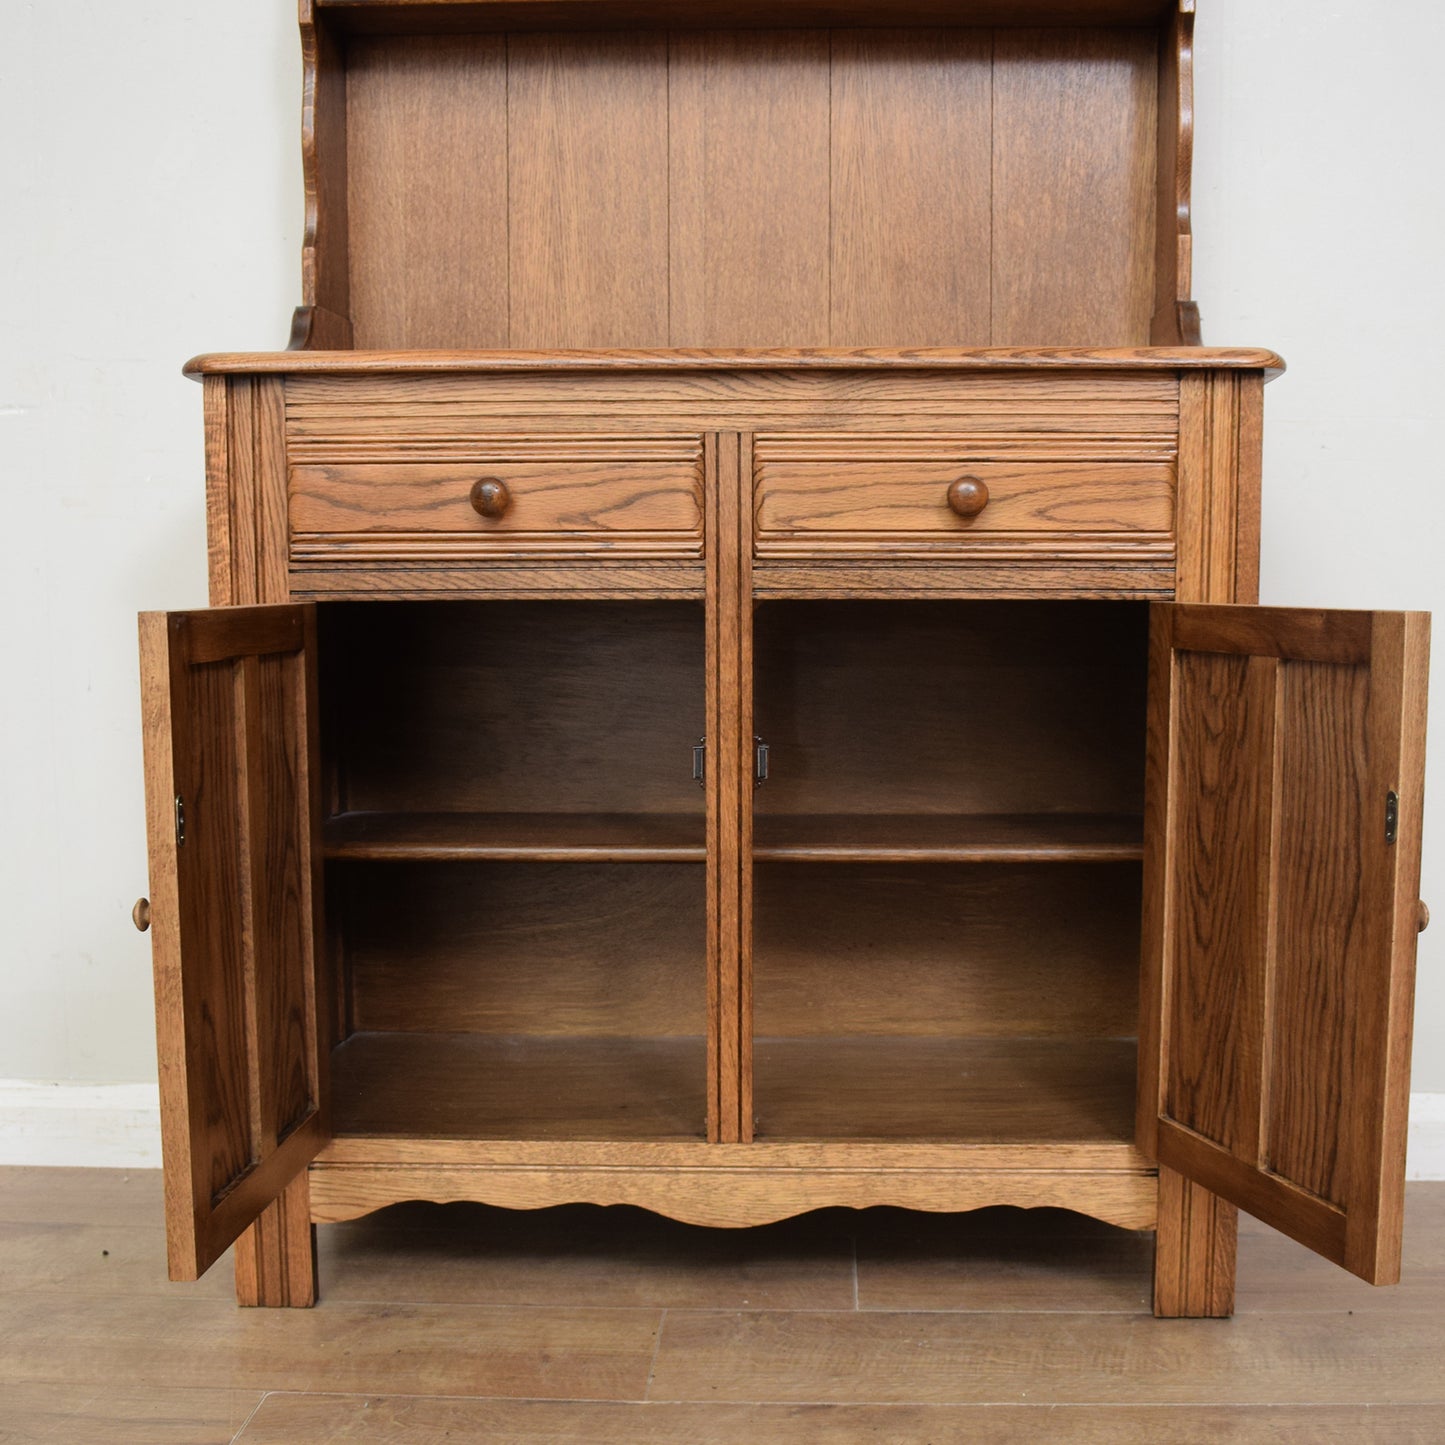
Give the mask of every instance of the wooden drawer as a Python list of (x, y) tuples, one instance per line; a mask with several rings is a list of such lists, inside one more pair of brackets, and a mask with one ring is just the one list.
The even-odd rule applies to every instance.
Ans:
[(623, 557), (696, 557), (702, 553), (702, 455), (700, 437), (693, 435), (647, 437), (567, 436), (486, 438), (467, 445), (429, 448), (410, 442), (405, 460), (396, 459), (397, 448), (333, 445), (328, 456), (293, 456), (289, 471), (289, 526), (292, 563), (373, 558), (408, 560), (527, 554)]
[[(758, 553), (920, 551), (1014, 544), (1034, 548), (1109, 546), (1117, 542), (1166, 543), (1173, 537), (1176, 464), (1172, 442), (1046, 437), (837, 435), (759, 435), (754, 450), (755, 520)], [(950, 503), (950, 489), (962, 481), (970, 490), (959, 503), (982, 508), (972, 515), (960, 515)]]

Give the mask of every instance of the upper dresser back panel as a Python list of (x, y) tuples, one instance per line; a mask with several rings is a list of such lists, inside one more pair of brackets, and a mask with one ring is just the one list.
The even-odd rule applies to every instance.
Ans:
[(382, 35), (344, 32), (327, 39), (335, 74), (323, 184), (344, 207), (346, 244), (317, 250), (320, 291), (344, 299), (357, 349), (1144, 345), (1151, 341), (1151, 317), (1175, 292), (1175, 277), (1155, 277), (1164, 245), (1158, 178), (1173, 156), (1174, 116), (1160, 114), (1161, 83), (1170, 85), (1170, 29), (1136, 26), (527, 31)]

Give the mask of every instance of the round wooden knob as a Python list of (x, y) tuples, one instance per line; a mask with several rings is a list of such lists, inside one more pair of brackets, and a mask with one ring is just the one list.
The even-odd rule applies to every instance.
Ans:
[(953, 482), (947, 490), (947, 504), (957, 516), (968, 519), (978, 516), (989, 503), (989, 492), (987, 486), (980, 478), (965, 476)]
[(1417, 932), (1423, 932), (1428, 927), (1430, 920), (1430, 911), (1428, 906), (1422, 899), (1418, 902), (1417, 925)]
[(498, 478), (482, 478), (473, 484), (470, 491), (470, 504), (479, 515), (488, 518), (499, 518), (507, 511), (511, 503), (511, 495), (505, 483)]
[(132, 919), (137, 930), (141, 932), (147, 931), (150, 926), (150, 904), (148, 898), (142, 897), (137, 900), (132, 910)]

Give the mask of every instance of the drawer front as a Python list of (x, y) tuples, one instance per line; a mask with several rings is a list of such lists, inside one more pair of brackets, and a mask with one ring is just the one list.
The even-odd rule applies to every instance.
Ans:
[(703, 543), (702, 450), (698, 435), (645, 438), (589, 436), (487, 439), (439, 456), (411, 443), (404, 462), (384, 454), (293, 458), (289, 471), (289, 516), (292, 561), (374, 557), (413, 559), (496, 555), (701, 556)]
[(1172, 446), (1074, 438), (858, 437), (759, 436), (754, 453), (755, 516), (758, 554), (818, 551), (928, 551), (1011, 544), (1047, 548), (1068, 542), (1073, 548), (1122, 542), (1163, 543), (1173, 538), (1176, 465)]

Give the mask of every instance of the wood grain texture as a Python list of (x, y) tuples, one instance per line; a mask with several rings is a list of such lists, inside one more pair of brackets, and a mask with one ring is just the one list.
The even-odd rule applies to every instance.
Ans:
[[(369, 458), (293, 463), (288, 484), (293, 556), (297, 561), (315, 563), (339, 555), (436, 557), (441, 552), (516, 555), (530, 551), (591, 553), (701, 555), (702, 543), (701, 448), (695, 438), (622, 443), (588, 439), (520, 438), (509, 446), (499, 440), (463, 458), (399, 462)], [(468, 495), (479, 477), (502, 483), (510, 502), (496, 518), (479, 516)]]
[(302, 0), (299, 17), (303, 68), (302, 128), (302, 162), (304, 198), (301, 313), (306, 316), (306, 333), (301, 343), (307, 347), (352, 346), (348, 179), (350, 149), (347, 125), (347, 61), (330, 26), (318, 25), (312, 0)]
[(1156, 200), (1155, 205), (1154, 310), (1149, 339), (1156, 344), (1178, 344), (1199, 339), (1185, 334), (1188, 327), (1187, 309), (1192, 303), (1192, 173), (1194, 120), (1193, 51), (1194, 9), (1192, 0), (1177, 5), (1161, 30), (1158, 47)]
[(659, 1139), (705, 1136), (706, 1049), (702, 1036), (649, 1037), (509, 1036), (475, 1033), (357, 1032), (340, 1046), (333, 1060), (337, 1136), (369, 1135), (477, 1139)]
[[(967, 1036), (1130, 1038), (1137, 1025), (1138, 864), (851, 863), (789, 861), (757, 866), (754, 934), (757, 1030), (772, 1035), (888, 1035), (900, 1038)], [(1045, 1116), (1055, 1101), (1036, 1100)]]
[(509, 343), (535, 347), (652, 346), (668, 343), (668, 41), (663, 33), (617, 33), (604, 35), (511, 35), (507, 42), (507, 182), (510, 309)]
[(704, 819), (685, 814), (528, 814), (351, 812), (329, 817), (323, 831), (326, 858), (383, 861), (431, 860), (460, 861), (705, 862), (706, 854)]
[(1158, 1218), (1153, 1280), (1153, 1312), (1157, 1318), (1226, 1318), (1233, 1314), (1238, 1222), (1236, 1207), (1169, 1168), (1160, 1168), (1158, 1184)]
[[(303, 609), (239, 609), (221, 614), (144, 614), (141, 631), (158, 1047), (161, 1063), (170, 1270), (173, 1278), (194, 1278), (215, 1260), (313, 1154), (326, 1133), (326, 1084), (318, 1047), (314, 935), (320, 916), (313, 869), (317, 803), (309, 761), (315, 751), (315, 712), (308, 704), (307, 668), (314, 653), (314, 619)], [(184, 811), (184, 833), (177, 828), (177, 798)]]
[(829, 37), (826, 31), (773, 32), (722, 31), (703, 35), (676, 34), (671, 41), (670, 122), (677, 143), (672, 160), (671, 195), (676, 208), (671, 243), (671, 345), (685, 347), (828, 346), (830, 339), (829, 272)]
[(776, 346), (742, 348), (683, 346), (649, 350), (610, 348), (566, 351), (527, 349), (390, 349), (207, 353), (191, 358), (182, 370), (191, 377), (225, 374), (352, 375), (381, 374), (473, 374), (524, 372), (702, 371), (867, 370), (885, 362), (890, 370), (1012, 371), (1062, 370), (1163, 372), (1235, 369), (1260, 372), (1271, 378), (1282, 373), (1286, 364), (1276, 352), (1257, 348), (1160, 347), (1047, 343), (969, 348)]
[(386, 1168), (323, 1165), (309, 1175), (318, 1220), (350, 1220), (397, 1202), (421, 1199), (439, 1203), (481, 1201), (509, 1208), (536, 1209), (579, 1202), (647, 1207), (678, 1221), (713, 1228), (751, 1228), (800, 1215), (825, 1205), (861, 1210), (886, 1205), (929, 1211), (956, 1211), (997, 1205), (1078, 1209), (1124, 1228), (1149, 1228), (1154, 1221), (1154, 1178), (1141, 1172), (1049, 1170), (1041, 1158), (1033, 1169), (994, 1172), (976, 1167), (897, 1170), (830, 1168), (825, 1172), (740, 1167), (671, 1169), (637, 1167), (572, 1169), (552, 1163), (543, 1168), (406, 1165)]
[[(782, 8), (752, 0), (698, 0), (683, 12), (665, 0), (315, 0), (322, 14), (343, 33), (408, 33), (413, 30), (447, 33), (529, 26), (567, 29), (670, 24), (685, 28), (731, 25), (748, 28), (791, 28), (803, 22), (819, 25), (856, 26), (877, 22), (877, 0), (796, 0)], [(1193, 0), (903, 0), (889, 6), (889, 22), (899, 25), (1049, 25), (1053, 24), (1142, 25), (1161, 21), (1181, 3), (1192, 5)]]
[(306, 1173), (302, 1173), (289, 1183), (277, 1198), (236, 1242), (234, 1259), (236, 1300), (240, 1306), (281, 1308), (310, 1307), (317, 1302), (317, 1261)]
[(751, 472), (750, 438), (732, 432), (707, 438), (707, 466), (709, 478), (708, 556), (706, 789), (708, 830), (709, 1068), (710, 1097), (709, 1138), (717, 1142), (746, 1142), (751, 1136), (752, 943), (753, 615), (751, 584), (750, 514), (744, 503), (744, 478)]
[(757, 610), (756, 729), (772, 746), (772, 775), (755, 802), (765, 814), (1138, 814), (1142, 803), (1141, 757), (1145, 720), (1145, 616), (1142, 607), (1125, 603), (1007, 602), (768, 602)]
[(705, 798), (692, 778), (692, 746), (705, 730), (704, 610), (693, 602), (558, 602), (398, 603), (382, 608), (361, 604), (328, 609), (323, 619), (323, 703), (344, 785), (340, 803), (345, 810), (397, 813), (702, 813)]
[(332, 897), (344, 930), (352, 1027), (366, 1029), (597, 1036), (702, 1034), (704, 1027), (706, 924), (703, 867), (696, 863), (466, 862), (349, 863), (331, 878)]
[[(1401, 845), (1385, 842), (1385, 792), (1417, 797), (1424, 706), (1417, 679), (1426, 648), (1426, 620), (1414, 614), (1323, 614), (1240, 608), (1175, 608), (1156, 622), (1154, 683), (1171, 680), (1172, 695), (1152, 698), (1150, 787), (1167, 787), (1168, 803), (1150, 802), (1146, 832), (1147, 911), (1145, 997), (1164, 1020), (1144, 1089), (1160, 1076), (1158, 1159), (1369, 1280), (1397, 1278), (1404, 1155), (1399, 1141), (1408, 1086), (1400, 1045), (1408, 1038), (1418, 875), (1412, 821)], [(1153, 1126), (1146, 1119), (1139, 1134), (1145, 1148)]]
[(755, 1047), (757, 1138), (770, 1140), (925, 1139), (1015, 1143), (1125, 1140), (1129, 1135), (1135, 1092), (1135, 1050), (1132, 1041), (1111, 1039), (1048, 1039), (848, 1037), (773, 1038), (759, 1029)]
[(1154, 291), (1157, 38), (1145, 31), (1056, 31), (998, 30), (994, 38), (992, 342), (999, 345), (1062, 344), (1140, 345), (1149, 340)]
[(839, 30), (831, 36), (830, 343), (835, 346), (985, 344), (990, 338), (992, 80), (993, 40), (988, 31)]
[(356, 347), (405, 346), (430, 349), (460, 346), (504, 347), (510, 344), (509, 307), (507, 105), (508, 72), (505, 43), (500, 37), (416, 37), (352, 41), (347, 52), (348, 189), (350, 217), (350, 310)]
[(1138, 818), (1089, 815), (891, 815), (869, 814), (817, 815), (759, 813), (754, 819), (754, 861), (845, 862), (1125, 862), (1142, 858), (1142, 830)]

